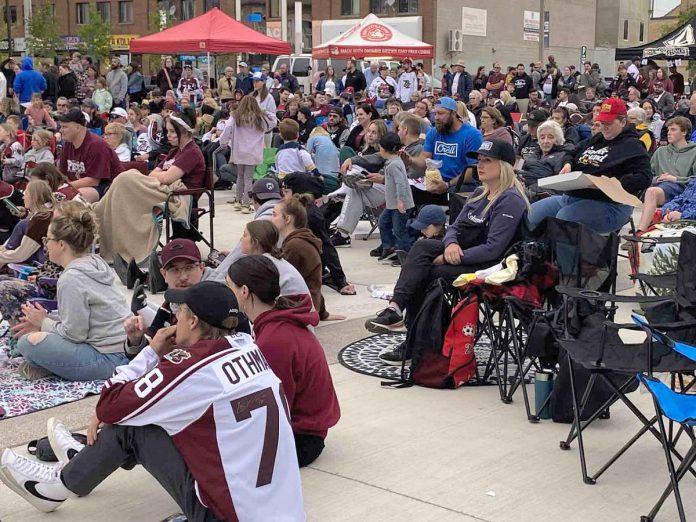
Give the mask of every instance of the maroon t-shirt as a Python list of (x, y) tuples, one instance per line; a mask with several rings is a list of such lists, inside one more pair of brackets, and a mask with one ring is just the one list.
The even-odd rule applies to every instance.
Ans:
[(112, 181), (124, 169), (115, 151), (111, 149), (105, 141), (88, 130), (82, 144), (77, 149), (69, 142), (64, 143), (59, 165), (60, 171), (67, 176), (71, 182), (86, 177), (101, 179)]
[(165, 158), (157, 167), (163, 170), (167, 170), (172, 166), (176, 166), (185, 173), (181, 179), (187, 188), (193, 189), (203, 187), (205, 178), (205, 160), (199, 147), (192, 140), (181, 151), (178, 147), (171, 149)]

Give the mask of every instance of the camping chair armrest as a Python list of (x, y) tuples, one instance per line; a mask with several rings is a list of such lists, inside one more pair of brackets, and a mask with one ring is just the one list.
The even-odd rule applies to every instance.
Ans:
[(184, 189), (172, 191), (168, 194), (167, 200), (172, 199), (170, 198), (174, 196), (195, 195), (201, 195), (207, 192), (209, 190), (205, 188), (196, 188), (194, 189)]
[(679, 243), (682, 236), (662, 237), (650, 237), (642, 236), (626, 235), (622, 235), (621, 238), (629, 242), (642, 243), (662, 244)]
[(626, 296), (572, 287), (568, 287), (559, 285), (555, 288), (558, 293), (571, 297), (582, 298), (603, 301), (608, 301), (622, 303), (648, 303), (668, 301), (672, 298), (668, 297), (658, 296)]

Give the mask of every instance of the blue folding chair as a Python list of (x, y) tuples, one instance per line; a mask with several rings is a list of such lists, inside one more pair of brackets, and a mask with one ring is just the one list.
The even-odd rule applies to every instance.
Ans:
[[(696, 424), (696, 395), (686, 394), (684, 389), (680, 392), (675, 391), (658, 379), (652, 376), (651, 370), (647, 375), (641, 372), (637, 376), (638, 380), (645, 386), (652, 396), (655, 408), (660, 435), (670, 477), (670, 482), (657, 502), (648, 515), (641, 517), (641, 522), (652, 522), (667, 498), (674, 491), (680, 521), (684, 522), (686, 519), (679, 486), (679, 482), (687, 472), (694, 472), (691, 468), (696, 458), (696, 439), (693, 432), (693, 428)], [(650, 340), (648, 344), (650, 350), (654, 340), (690, 360), (696, 361), (696, 347), (673, 340), (663, 333), (648, 325), (642, 317), (634, 315), (633, 320), (645, 330)], [(679, 438), (672, 438), (668, 435), (663, 417), (680, 425), (688, 434), (693, 443), (676, 468), (672, 456), (676, 442)]]

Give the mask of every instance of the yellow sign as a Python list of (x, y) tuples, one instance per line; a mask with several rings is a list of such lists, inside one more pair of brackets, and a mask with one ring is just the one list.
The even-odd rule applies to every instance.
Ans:
[(118, 35), (110, 35), (110, 46), (112, 50), (128, 50), (130, 41), (139, 37), (139, 35), (123, 34)]

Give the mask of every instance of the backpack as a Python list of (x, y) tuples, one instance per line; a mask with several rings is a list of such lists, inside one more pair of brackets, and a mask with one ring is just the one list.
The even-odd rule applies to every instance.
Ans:
[(478, 297), (473, 293), (452, 308), (449, 302), (445, 291), (447, 284), (442, 278), (430, 285), (424, 304), (410, 328), (406, 339), (407, 349), (412, 355), (409, 380), (414, 384), (435, 388), (447, 388), (454, 389), (468, 382), (476, 373), (476, 361), (474, 351), (474, 345), (478, 315)]

